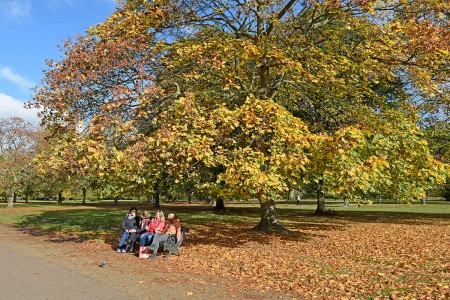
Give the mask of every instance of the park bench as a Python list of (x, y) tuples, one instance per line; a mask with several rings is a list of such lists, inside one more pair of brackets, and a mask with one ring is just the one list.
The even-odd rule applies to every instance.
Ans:
[[(189, 230), (187, 227), (181, 227), (181, 235), (179, 240), (176, 240), (176, 236), (174, 235), (170, 235), (168, 239), (165, 241), (161, 241), (159, 244), (158, 251), (161, 250), (164, 252), (168, 252), (168, 253), (164, 255), (165, 260), (170, 258), (170, 256), (175, 255), (179, 256), (180, 254), (179, 249), (178, 249), (182, 243), (184, 239), (186, 234), (188, 234)], [(139, 241), (136, 241), (134, 245), (133, 244), (133, 249), (137, 247), (139, 247)], [(146, 246), (150, 246), (150, 245), (147, 241), (145, 245)]]
[(164, 252), (167, 251), (169, 252), (164, 256), (165, 259), (169, 259), (174, 254), (178, 256), (180, 255), (179, 248), (178, 250), (179, 247), (182, 243), (186, 234), (189, 232), (189, 228), (183, 227), (181, 229), (181, 235), (179, 240), (176, 240), (176, 236), (172, 235), (165, 241), (160, 242), (158, 250), (162, 248)]

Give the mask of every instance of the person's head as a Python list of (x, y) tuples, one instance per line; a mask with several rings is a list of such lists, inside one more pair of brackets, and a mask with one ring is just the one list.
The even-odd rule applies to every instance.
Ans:
[(131, 207), (129, 211), (129, 214), (135, 216), (137, 212), (137, 211), (136, 207)]
[(168, 220), (169, 222), (173, 222), (180, 219), (179, 218), (177, 215), (176, 215), (172, 213), (171, 212), (168, 216)]
[(151, 215), (150, 211), (145, 211), (141, 214), (143, 214), (143, 217), (148, 218), (152, 217), (151, 216)]
[(162, 210), (157, 210), (155, 215), (156, 219), (163, 221), (165, 221), (165, 219), (164, 214)]

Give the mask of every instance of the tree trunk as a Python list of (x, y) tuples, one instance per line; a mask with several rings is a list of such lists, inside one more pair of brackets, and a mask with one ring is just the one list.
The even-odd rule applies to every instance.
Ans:
[(216, 204), (214, 210), (217, 211), (225, 211), (226, 209), (224, 205), (224, 201), (223, 197), (220, 197), (216, 198)]
[(14, 206), (14, 196), (15, 192), (11, 192), (10, 197), (8, 197), (8, 201), (7, 208), (13, 208)]
[(119, 203), (119, 197), (115, 197), (114, 200), (114, 205), (118, 205)]
[(152, 202), (153, 200), (153, 196), (150, 192), (148, 195), (147, 193), (146, 200), (148, 202)]
[(315, 212), (316, 215), (326, 214), (325, 205), (325, 198), (323, 192), (323, 179), (320, 179), (317, 185), (317, 208)]
[[(9, 190), (11, 191), (10, 196), (8, 200), (8, 203), (7, 208), (13, 208), (15, 201), (16, 195), (16, 191), (14, 190)], [(12, 170), (13, 178), (13, 183), (17, 183), (18, 181), (17, 177), (14, 171), (15, 170)]]
[(160, 208), (160, 191), (158, 190), (156, 190), (154, 195), (154, 199), (153, 206), (155, 208)]
[(427, 200), (428, 200), (428, 192), (426, 192), (425, 195), (425, 197), (423, 197), (419, 200), (421, 200), (421, 203), (425, 205)]
[(58, 199), (57, 203), (60, 204), (62, 204), (63, 200), (62, 195), (63, 191), (61, 189), (58, 194)]
[(13, 203), (17, 203), (17, 194), (15, 191), (13, 194)]
[(86, 205), (86, 199), (87, 189), (88, 188), (84, 187), (82, 189), (82, 195), (83, 193), (82, 200), (82, 205)]
[(25, 203), (27, 203), (28, 205), (29, 196), (27, 193), (25, 196)]
[(154, 188), (154, 198), (153, 207), (156, 208), (160, 208), (160, 192), (159, 187), (159, 183), (158, 179), (155, 183)]
[(188, 204), (191, 204), (192, 202), (192, 192), (188, 192)]
[(446, 201), (450, 201), (450, 178), (448, 178), (447, 177), (446, 182), (444, 185), (444, 191), (442, 196), (443, 196)]
[(255, 232), (260, 232), (269, 234), (274, 233), (285, 233), (288, 231), (278, 222), (275, 204), (274, 200), (262, 201), (260, 198), (261, 217), (260, 221), (258, 225), (251, 230)]
[(287, 201), (290, 201), (294, 199), (294, 197), (295, 189), (289, 189), (289, 191), (287, 195)]

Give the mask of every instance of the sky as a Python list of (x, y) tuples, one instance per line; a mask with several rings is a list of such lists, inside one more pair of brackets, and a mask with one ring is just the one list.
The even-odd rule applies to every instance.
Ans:
[(31, 99), (33, 87), (39, 84), (43, 76), (43, 72), (46, 68), (45, 59), (61, 60), (62, 54), (58, 48), (67, 38), (82, 34), (90, 27), (103, 21), (114, 12), (117, 5), (116, 0), (0, 0), (0, 118), (21, 117), (30, 122), (38, 124), (39, 120), (36, 114), (36, 110), (24, 109), (23, 104)]

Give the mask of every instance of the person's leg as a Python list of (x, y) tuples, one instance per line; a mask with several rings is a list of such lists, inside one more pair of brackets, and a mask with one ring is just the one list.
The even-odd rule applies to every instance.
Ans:
[(156, 233), (153, 238), (153, 240), (150, 246), (149, 245), (149, 249), (153, 251), (154, 252), (155, 252), (155, 248), (157, 252), (159, 243), (158, 241), (161, 236), (163, 235), (159, 233)]
[(121, 238), (118, 245), (118, 250), (121, 250), (123, 246), (123, 245), (128, 238), (129, 235), (130, 234), (125, 231), (123, 231)]
[(151, 249), (153, 250), (153, 252), (151, 256), (148, 258), (152, 259), (156, 258), (157, 252), (158, 252), (159, 244), (159, 243), (167, 240), (169, 236), (169, 234), (156, 234), (151, 245), (155, 247)]
[(158, 245), (159, 247), (159, 243), (162, 242), (167, 241), (167, 240), (169, 236), (169, 234), (166, 234), (162, 235), (159, 239)]
[(147, 239), (150, 234), (151, 233), (147, 232), (142, 234), (141, 234), (140, 238), (139, 249), (139, 258), (147, 258), (148, 256), (149, 255), (145, 253), (146, 251), (145, 242), (146, 244)]
[(145, 246), (145, 244), (149, 237), (150, 233), (149, 232), (145, 232), (147, 233), (141, 234), (140, 241), (140, 245), (141, 247)]
[(140, 234), (132, 232), (130, 235), (126, 249), (127, 252), (133, 252), (134, 245), (137, 240), (140, 239)]
[(151, 244), (153, 240), (154, 236), (154, 234), (149, 234), (147, 238), (148, 245), (149, 244)]

